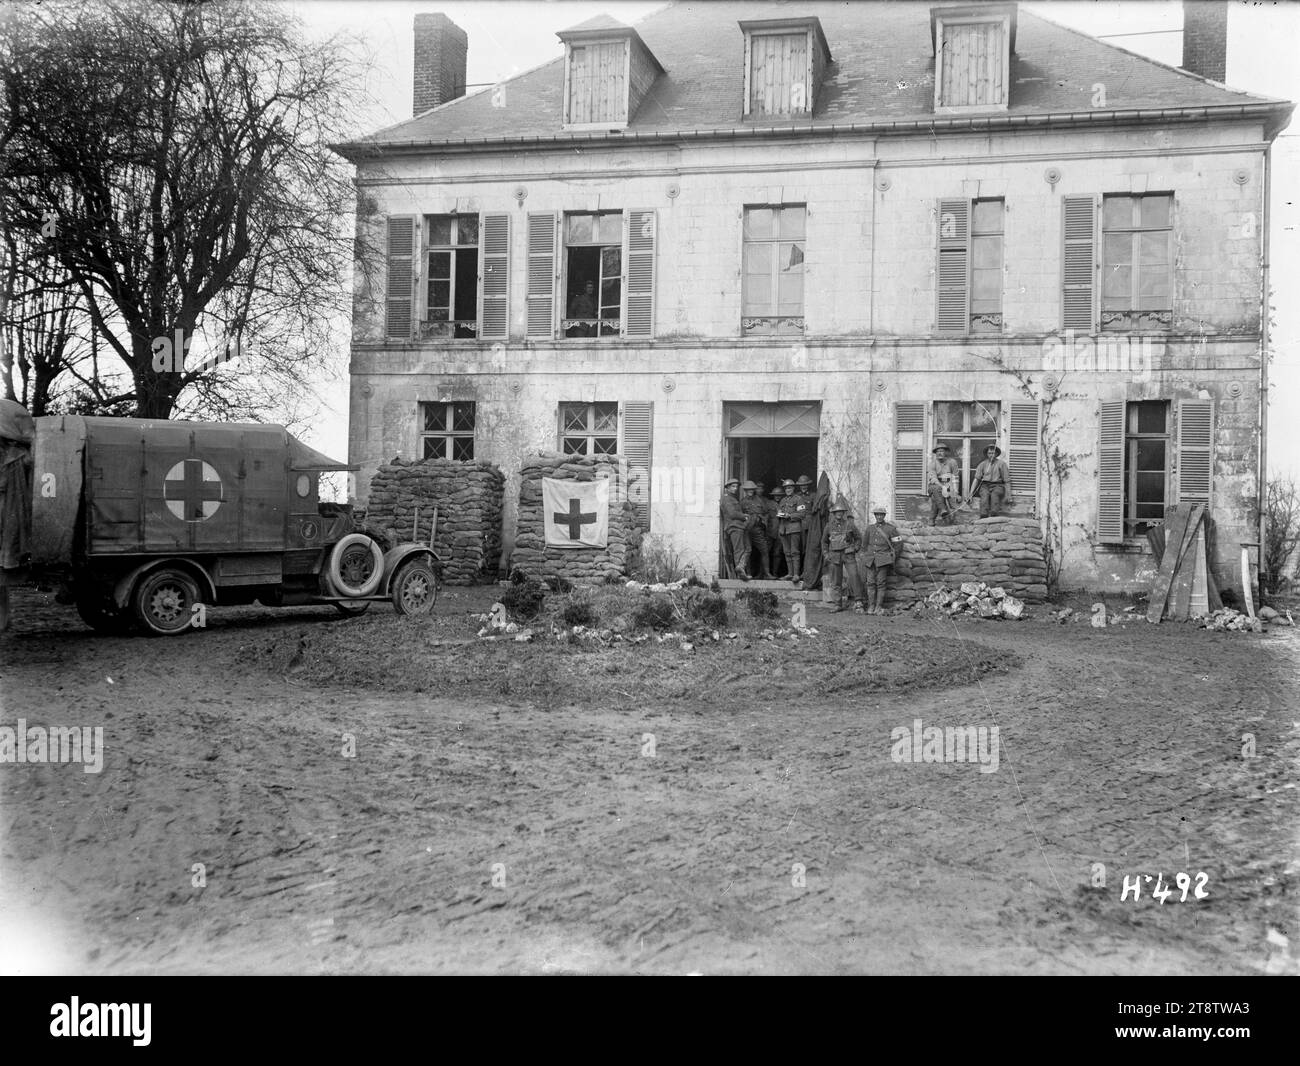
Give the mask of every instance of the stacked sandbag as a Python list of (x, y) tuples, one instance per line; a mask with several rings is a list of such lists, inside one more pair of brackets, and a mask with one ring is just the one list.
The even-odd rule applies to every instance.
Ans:
[(1009, 595), (1031, 603), (1043, 602), (1047, 594), (1047, 565), (1043, 553), (1041, 528), (1036, 518), (1002, 516), (953, 525), (930, 526), (924, 523), (898, 523), (899, 530), (904, 539), (902, 553), (889, 585), (888, 603), (907, 604), (921, 600), (941, 586), (956, 588), (968, 582), (1004, 589)]
[[(502, 547), (502, 523), (505, 477), (501, 470), (486, 461), (461, 461), (433, 459), (406, 462), (400, 459), (379, 467), (371, 482), (366, 515), (367, 523), (395, 541), (427, 541), (437, 506), (437, 525), (434, 549), (443, 564), (442, 579), (445, 584), (466, 585), (496, 578)], [(417, 508), (419, 520), (418, 538), (414, 526)]]
[[(616, 455), (578, 456), (546, 452), (524, 458), (521, 469), (517, 529), (510, 567), (545, 580), (561, 578), (574, 583), (591, 584), (626, 576), (635, 563), (639, 553), (642, 534), (634, 506), (626, 498), (620, 473), (627, 469), (626, 461)], [(546, 545), (542, 482), (543, 478), (588, 481), (606, 477), (611, 481), (608, 540), (606, 548), (585, 547), (563, 548)]]

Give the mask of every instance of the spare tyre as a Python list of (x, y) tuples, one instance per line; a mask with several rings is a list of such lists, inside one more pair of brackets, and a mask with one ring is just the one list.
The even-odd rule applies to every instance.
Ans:
[(331, 585), (341, 595), (349, 597), (363, 597), (374, 595), (383, 580), (383, 553), (379, 545), (365, 534), (354, 533), (346, 536), (336, 543), (330, 554), (327, 573)]

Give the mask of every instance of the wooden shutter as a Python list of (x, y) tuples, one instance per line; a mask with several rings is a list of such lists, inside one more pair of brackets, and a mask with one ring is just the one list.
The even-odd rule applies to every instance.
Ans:
[(1036, 511), (1038, 495), (1041, 441), (1041, 409), (1039, 403), (1011, 403), (1009, 412), (1007, 463), (1011, 483), (1008, 490), (1013, 496), (1026, 500)]
[(1097, 543), (1105, 544), (1122, 544), (1124, 537), (1124, 503), (1123, 480), (1126, 405), (1124, 401), (1104, 402), (1100, 405), (1098, 459)]
[(640, 479), (635, 485), (634, 502), (639, 523), (644, 531), (650, 531), (651, 475), (653, 423), (653, 402), (626, 402), (623, 406), (623, 437), (621, 451), (627, 463), (629, 479), (636, 477)]
[(528, 245), (527, 318), (526, 337), (538, 339), (552, 339), (554, 335), (554, 318), (556, 275), (556, 259), (558, 228), (557, 217), (553, 212), (528, 214)]
[(936, 327), (938, 331), (969, 333), (969, 261), (970, 201), (963, 199), (943, 199), (938, 202), (938, 235), (936, 277), (937, 306), (936, 315)]
[(625, 252), (626, 276), (623, 333), (625, 337), (649, 339), (653, 337), (654, 313), (654, 276), (657, 221), (656, 213), (653, 209), (629, 210)]
[(1181, 400), (1178, 405), (1177, 427), (1178, 441), (1177, 503), (1210, 503), (1213, 463), (1213, 400)]
[(925, 413), (926, 405), (922, 403), (897, 403), (895, 407), (894, 491), (895, 499), (895, 515), (901, 517), (903, 513), (901, 498), (911, 495), (924, 495), (926, 491)]
[(509, 276), (510, 216), (506, 214), (484, 214), (481, 220), (482, 262), (478, 335), (480, 339), (503, 340), (508, 338), (509, 326)]
[(416, 230), (417, 221), (414, 216), (388, 216), (387, 223), (385, 317), (385, 335), (390, 338), (408, 340), (412, 337), (414, 314)]
[(1096, 255), (1095, 251), (1096, 203), (1093, 196), (1077, 196), (1063, 198), (1062, 307), (1062, 328), (1091, 333), (1095, 323), (1095, 305)]

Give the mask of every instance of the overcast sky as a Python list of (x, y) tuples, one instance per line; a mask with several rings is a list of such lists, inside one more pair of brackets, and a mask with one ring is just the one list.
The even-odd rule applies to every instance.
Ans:
[[(411, 117), (413, 19), (416, 12), (441, 11), (467, 32), (469, 43), (467, 76), (470, 86), (489, 85), (562, 55), (556, 32), (605, 12), (629, 24), (666, 5), (619, 0), (601, 3), (512, 0), (505, 2), (388, 2), (384, 0), (306, 0), (292, 4), (315, 33), (344, 32), (362, 41), (378, 60), (367, 88), (370, 102), (365, 133)], [(1269, 442), (1270, 470), (1300, 473), (1300, 385), (1300, 147), (1299, 119), (1275, 143), (1271, 255), (1276, 321)], [(1300, 3), (1247, 1), (1230, 4), (1227, 81), (1234, 88), (1300, 102)], [(1181, 58), (1182, 5), (1177, 2), (1073, 2), (1022, 3), (1024, 9), (1160, 61), (1177, 65)], [(314, 445), (339, 458), (346, 454), (347, 387), (345, 375), (323, 394), (330, 411), (307, 436)], [(340, 357), (346, 366), (346, 337)]]

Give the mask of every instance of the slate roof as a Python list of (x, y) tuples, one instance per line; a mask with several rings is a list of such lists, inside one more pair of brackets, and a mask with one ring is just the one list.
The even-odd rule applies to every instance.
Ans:
[[(506, 107), (493, 107), (491, 90), (462, 98), (339, 148), (346, 154), (388, 149), (573, 139), (624, 140), (678, 134), (732, 134), (747, 127), (777, 127), (796, 130), (851, 126), (895, 127), (960, 125), (964, 119), (934, 116), (934, 68), (928, 3), (768, 3), (711, 1), (675, 3), (633, 25), (664, 70), (621, 134), (563, 131), (564, 57), (506, 81)], [(1238, 91), (1103, 42), (1020, 9), (1007, 120), (1031, 123), (1042, 117), (1073, 115), (1081, 121), (1115, 120), (1116, 114), (1184, 108), (1263, 109), (1281, 129), (1294, 105)], [(742, 19), (819, 17), (834, 60), (818, 94), (812, 117), (742, 119), (744, 84)], [(1091, 107), (1096, 83), (1105, 85), (1106, 108)], [(998, 113), (982, 112), (978, 119), (998, 125)]]

